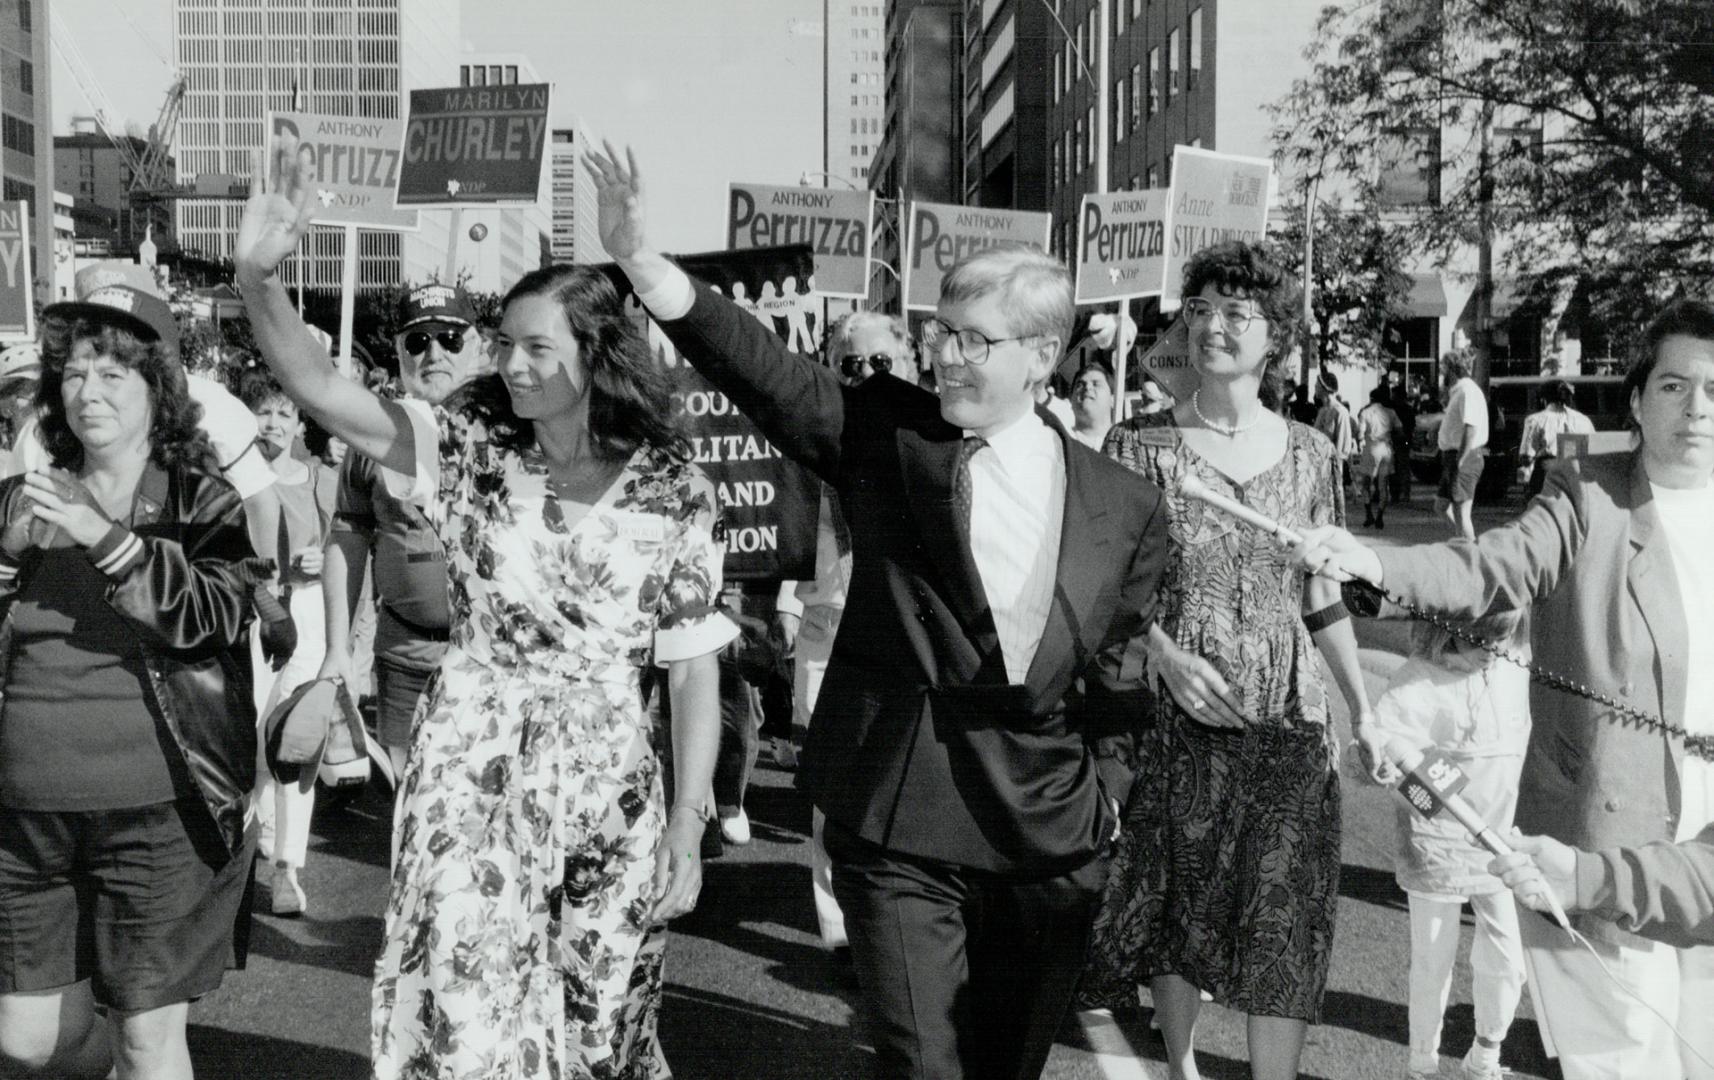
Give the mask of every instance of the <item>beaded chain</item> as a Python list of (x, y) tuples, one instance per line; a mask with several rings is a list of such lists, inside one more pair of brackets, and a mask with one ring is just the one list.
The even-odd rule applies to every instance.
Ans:
[(1653, 730), (1683, 741), (1686, 753), (1714, 764), (1714, 736), (1690, 734), (1684, 727), (1675, 725), (1656, 715), (1627, 704), (1558, 673), (1532, 665), (1515, 652), (1483, 638), (1435, 613), (1365, 581), (1358, 580), (1350, 583), (1360, 592), (1373, 599), (1384, 599), (1406, 610), (1412, 618), (1420, 619), (1461, 641), (1479, 648), (1526, 671), (1532, 681), (1552, 689), (1606, 706), (1633, 725), (1646, 730)]

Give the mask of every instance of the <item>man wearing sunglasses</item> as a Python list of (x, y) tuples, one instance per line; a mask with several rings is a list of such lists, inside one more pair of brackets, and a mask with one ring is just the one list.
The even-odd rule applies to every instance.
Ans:
[[(328, 646), (321, 677), (339, 676), (352, 683), (351, 620), (360, 598), (371, 553), (378, 614), (373, 651), (378, 740), (387, 749), (395, 777), (402, 768), (415, 703), (446, 647), (449, 620), (444, 553), (432, 526), (416, 506), (393, 498), (372, 459), (352, 451), (342, 464), (335, 512), (323, 566)], [(402, 301), (393, 341), (404, 395), (440, 406), (465, 384), (480, 361), (481, 341), (470, 299), (461, 287), (430, 284), (410, 290)]]
[(1070, 276), (1039, 249), (999, 245), (950, 268), (921, 337), (941, 394), (874, 376), (850, 388), (832, 371), (790, 353), (757, 320), (664, 260), (646, 241), (641, 183), (633, 160), (590, 155), (599, 195), (601, 240), (679, 351), (783, 451), (825, 479), (838, 493), (854, 556), (851, 587), (806, 744), (799, 782), (826, 817), (825, 841), (884, 1077), (1036, 1080), (1069, 1006), (1105, 873), (1104, 854), (1130, 785), (1136, 723), (1146, 700), (1142, 637), (1150, 626), (1168, 542), (1160, 491), (1072, 438), (1035, 398), (1065, 351), (1074, 316)]

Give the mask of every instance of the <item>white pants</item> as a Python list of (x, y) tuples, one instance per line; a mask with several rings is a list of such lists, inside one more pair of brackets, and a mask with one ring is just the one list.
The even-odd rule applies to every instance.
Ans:
[[(1428, 896), (1412, 892), (1409, 896), (1411, 951), (1409, 987), (1410, 1050), (1414, 1058), (1438, 1057), (1444, 1014), (1448, 1003), (1459, 940), (1462, 899)], [(1472, 985), (1476, 1035), (1493, 1042), (1503, 1041), (1514, 1019), (1522, 993), (1525, 974), (1517, 910), (1510, 890), (1469, 897), (1476, 919), (1471, 951)]]
[(1668, 1018), (1704, 1058), (1714, 1059), (1714, 946), (1680, 950), (1655, 942), (1636, 946), (1589, 942), (1627, 993), (1603, 972), (1592, 954), (1544, 916), (1524, 910), (1520, 915), (1526, 962), (1546, 1053), (1559, 1059), (1565, 1080), (1714, 1080), (1714, 1068), (1683, 1046), (1666, 1025), (1633, 997), (1632, 992)]
[[(819, 605), (806, 606), (796, 641), (793, 686), (793, 727), (798, 730), (807, 729), (836, 636), (842, 608)], [(818, 808), (812, 811), (812, 836), (811, 863), (813, 896), (821, 938), (827, 948), (837, 948), (848, 944), (843, 915), (832, 891), (832, 864), (823, 840), (824, 816)]]
[(289, 608), (297, 634), (297, 645), (292, 655), (278, 673), (272, 671), (261, 652), (259, 626), (253, 626), (251, 646), (259, 729), (257, 782), (251, 801), (261, 828), (260, 851), (265, 858), (300, 869), (305, 862), (315, 795), (313, 781), (306, 792), (297, 784), (276, 784), (265, 760), (262, 725), (275, 704), (318, 674), (325, 655), (325, 616), (322, 587), (318, 582), (294, 587)]

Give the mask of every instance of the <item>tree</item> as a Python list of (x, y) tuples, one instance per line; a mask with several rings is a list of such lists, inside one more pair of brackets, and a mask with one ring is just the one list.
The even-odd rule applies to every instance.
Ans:
[[(1306, 329), (1304, 377), (1310, 377), (1312, 362), (1375, 363), (1383, 359), (1382, 336), (1388, 322), (1397, 317), (1411, 284), (1396, 236), (1376, 214), (1366, 209), (1345, 210), (1327, 202), (1319, 204), (1315, 218), (1316, 233), (1310, 277), (1313, 325)], [(1304, 207), (1292, 206), (1285, 226), (1270, 236), (1276, 260), (1302, 277)]]
[[(1364, 203), (1385, 207), (1397, 192), (1388, 188), (1411, 152), (1423, 154), (1421, 179), (1432, 196), (1402, 216), (1401, 242), (1417, 253), (1446, 264), (1487, 236), (1501, 236), (1505, 272), (1534, 281), (1545, 295), (1579, 280), (1658, 302), (1714, 284), (1714, 4), (1696, 0), (1355, 0), (1323, 11), (1307, 55), (1312, 70), (1276, 108), (1278, 156), (1301, 173), (1336, 177)], [(1630, 312), (1632, 324), (1647, 318), (1649, 303)]]

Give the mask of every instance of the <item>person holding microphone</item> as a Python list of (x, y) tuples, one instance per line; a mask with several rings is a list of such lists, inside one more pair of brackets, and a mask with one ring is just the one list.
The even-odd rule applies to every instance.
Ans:
[[(1294, 554), (1302, 567), (1338, 580), (1362, 579), (1381, 587), (1391, 598), (1462, 619), (1530, 607), (1535, 665), (1580, 683), (1575, 693), (1536, 684), (1530, 705), (1534, 721), (1521, 779), (1516, 820), (1519, 828), (1581, 851), (1645, 850), (1697, 838), (1714, 820), (1714, 715), (1699, 706), (1714, 697), (1714, 438), (1714, 304), (1681, 299), (1650, 322), (1626, 378), (1636, 447), (1630, 454), (1562, 460), (1549, 469), (1543, 492), (1513, 521), (1470, 540), (1376, 551), (1337, 527), (1309, 529)], [(1714, 1076), (1714, 1032), (1705, 1021), (1714, 1006), (1714, 949), (1669, 947), (1628, 931), (1624, 922), (1580, 916), (1576, 921), (1600, 960), (1551, 923), (1531, 912), (1519, 915), (1529, 973), (1548, 1053), (1559, 1057), (1567, 1080)], [(1696, 1041), (1696, 1054), (1685, 1053), (1658, 1011)], [(1564, 860), (1555, 846), (1550, 860), (1561, 882)], [(1602, 964), (1630, 991), (1617, 993)]]

